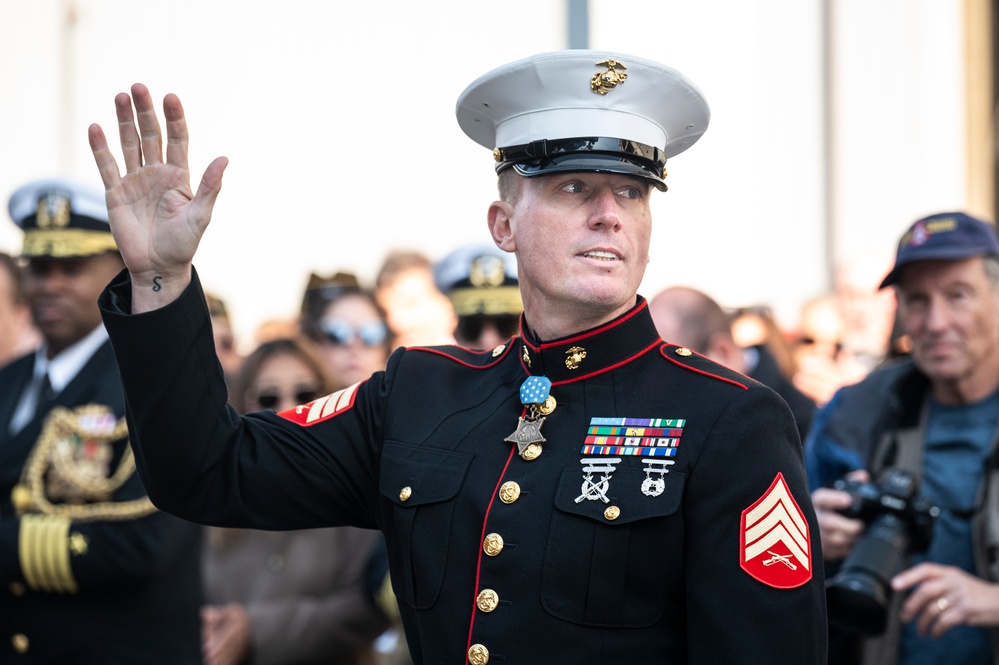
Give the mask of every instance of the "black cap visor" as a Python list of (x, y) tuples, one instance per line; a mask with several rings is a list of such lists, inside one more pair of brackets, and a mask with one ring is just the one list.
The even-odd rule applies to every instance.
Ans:
[(662, 177), (665, 170), (665, 157), (661, 150), (636, 142), (610, 138), (591, 137), (581, 138), (536, 141), (525, 145), (499, 149), (496, 152), (498, 163), (496, 169), (497, 173), (512, 167), (521, 175), (527, 177), (564, 172), (599, 172), (618, 173), (636, 176), (651, 181), (654, 186), (662, 191), (666, 191), (667, 187)]

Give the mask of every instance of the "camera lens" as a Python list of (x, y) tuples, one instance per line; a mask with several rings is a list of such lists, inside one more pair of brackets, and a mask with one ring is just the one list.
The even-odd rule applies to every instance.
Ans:
[(892, 595), (890, 580), (905, 568), (905, 558), (910, 549), (906, 524), (894, 514), (884, 514), (875, 519), (868, 527), (865, 536), (859, 540), (850, 554), (844, 561), (840, 570), (827, 584), (826, 594), (829, 624), (845, 632), (870, 636), (882, 634), (886, 628), (887, 612)]

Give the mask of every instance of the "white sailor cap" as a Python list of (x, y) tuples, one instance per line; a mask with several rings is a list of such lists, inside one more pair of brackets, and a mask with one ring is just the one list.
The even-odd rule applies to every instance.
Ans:
[(672, 68), (639, 57), (607, 51), (566, 50), (540, 54), (496, 68), (469, 85), (457, 100), (456, 115), (462, 130), (477, 143), (493, 150), (497, 173), (511, 167), (524, 176), (570, 171), (601, 171), (631, 174), (646, 178), (665, 191), (665, 161), (692, 146), (707, 129), (710, 113), (702, 92), (689, 80)]
[(22, 256), (63, 258), (89, 256), (117, 250), (109, 225), (104, 191), (91, 185), (65, 178), (35, 180), (22, 186), (11, 195), (8, 206), (10, 217), (24, 232)]
[(434, 279), (438, 289), (448, 296), (458, 316), (491, 315), (519, 315), (523, 309), (518, 283), (517, 263), (514, 254), (502, 251), (493, 244), (483, 243), (462, 246), (454, 250), (437, 263), (434, 269)]

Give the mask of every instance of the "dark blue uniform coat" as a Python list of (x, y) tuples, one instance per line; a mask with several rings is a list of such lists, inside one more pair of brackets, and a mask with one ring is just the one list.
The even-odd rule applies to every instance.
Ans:
[[(197, 277), (182, 298), (157, 311), (129, 316), (130, 284), (120, 277), (101, 298), (103, 314), (121, 363), (139, 469), (152, 499), (167, 512), (212, 524), (282, 530), (344, 524), (381, 529), (387, 538), (392, 579), (416, 664), (539, 663), (757, 663), (799, 665), (825, 662), (826, 623), (817, 526), (811, 508), (794, 421), (783, 401), (769, 388), (661, 341), (641, 297), (633, 310), (607, 325), (561, 340), (541, 343), (519, 337), (482, 354), (455, 347), (398, 350), (383, 371), (359, 385), (280, 415), (267, 412), (241, 417), (229, 406)], [(557, 406), (544, 422), (542, 455), (528, 462), (507, 438), (524, 412), (518, 389), (530, 374), (550, 377)], [(670, 421), (665, 433), (626, 432), (632, 446), (594, 450), (595, 418)], [(668, 458), (635, 454), (643, 446), (673, 448)], [(674, 461), (664, 472), (652, 470), (649, 459)], [(614, 469), (586, 472), (595, 465)]]

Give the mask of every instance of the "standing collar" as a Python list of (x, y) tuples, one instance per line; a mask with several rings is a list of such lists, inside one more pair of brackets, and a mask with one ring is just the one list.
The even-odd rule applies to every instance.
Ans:
[(581, 380), (613, 369), (627, 363), (660, 344), (661, 340), (649, 313), (646, 300), (638, 295), (636, 305), (631, 310), (611, 321), (595, 328), (551, 341), (538, 341), (530, 334), (526, 318), (522, 319), (522, 344), (520, 350), (520, 362), (525, 372), (531, 375), (545, 375), (556, 385)]

